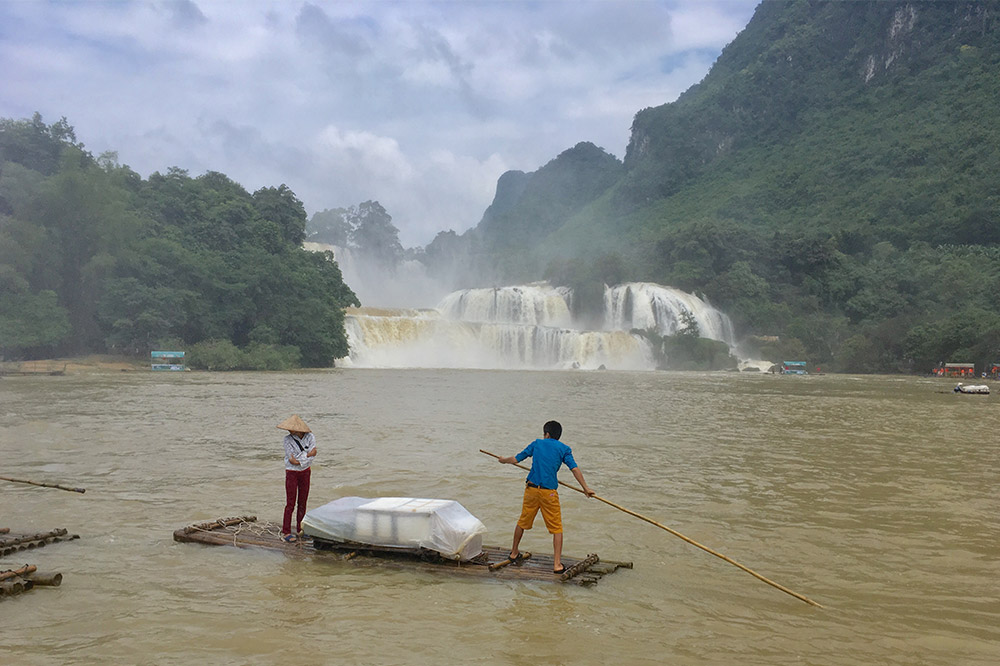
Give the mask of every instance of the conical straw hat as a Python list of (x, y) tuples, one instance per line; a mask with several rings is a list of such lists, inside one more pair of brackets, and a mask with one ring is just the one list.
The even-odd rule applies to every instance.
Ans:
[(312, 432), (306, 424), (297, 414), (294, 414), (289, 417), (276, 426), (279, 429), (287, 430), (291, 432)]

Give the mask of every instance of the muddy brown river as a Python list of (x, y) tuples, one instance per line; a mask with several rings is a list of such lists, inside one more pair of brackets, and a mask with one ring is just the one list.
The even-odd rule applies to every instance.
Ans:
[[(86, 487), (85, 495), (0, 481), (0, 525), (24, 533), (64, 527), (82, 538), (2, 558), (0, 571), (29, 563), (64, 575), (62, 585), (0, 600), (0, 664), (673, 664), (814, 664), (993, 665), (1000, 662), (1000, 396), (956, 395), (947, 379), (818, 375), (787, 377), (753, 374), (339, 369), (296, 373), (120, 373), (0, 378), (0, 475)], [(524, 473), (481, 454), (479, 448), (509, 456), (537, 437), (545, 420), (558, 419), (588, 482), (600, 496), (652, 518), (825, 606), (813, 608), (656, 527), (564, 488), (565, 553), (632, 561), (635, 569), (616, 572), (592, 587), (543, 583), (481, 581), (424, 571), (360, 567), (330, 558), (294, 559), (281, 553), (173, 542), (172, 531), (187, 524), (244, 513), (277, 522), (284, 504), (280, 421), (294, 411), (304, 417), (318, 437), (310, 507), (344, 496), (455, 498), (487, 525), (486, 544), (508, 545), (518, 512)], [(550, 553), (551, 540), (539, 522), (522, 543), (527, 550)]]

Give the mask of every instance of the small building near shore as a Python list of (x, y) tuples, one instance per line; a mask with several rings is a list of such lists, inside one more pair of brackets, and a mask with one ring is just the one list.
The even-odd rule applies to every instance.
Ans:
[(971, 363), (946, 363), (937, 369), (937, 374), (941, 376), (952, 377), (971, 377), (975, 376), (975, 364)]
[(780, 374), (790, 374), (803, 375), (808, 374), (805, 361), (782, 361), (780, 369)]
[(185, 371), (185, 351), (151, 351), (151, 370), (156, 371)]

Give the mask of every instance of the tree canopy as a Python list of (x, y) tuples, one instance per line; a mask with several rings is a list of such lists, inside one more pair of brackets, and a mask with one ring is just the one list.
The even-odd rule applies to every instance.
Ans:
[(106, 351), (143, 355), (156, 347), (225, 342), (247, 354), (242, 366), (285, 364), (324, 367), (349, 353), (343, 323), (343, 307), (360, 304), (330, 256), (302, 250), (307, 217), (303, 204), (286, 185), (260, 188), (252, 194), (223, 174), (211, 172), (195, 177), (176, 167), (143, 179), (111, 154), (92, 158), (65, 119), (47, 127), (37, 113), (32, 120), (0, 120), (0, 353), (10, 358)]

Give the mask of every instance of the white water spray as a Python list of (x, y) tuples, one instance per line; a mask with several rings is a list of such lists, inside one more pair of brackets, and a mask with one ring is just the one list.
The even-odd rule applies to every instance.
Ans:
[(353, 290), (363, 305), (392, 308), (416, 307), (420, 308), (433, 307), (450, 289), (428, 275), (423, 264), (414, 260), (403, 261), (391, 266), (373, 262), (357, 255), (351, 249), (327, 244), (306, 242), (302, 248), (316, 252), (331, 251), (340, 269), (346, 284)]

